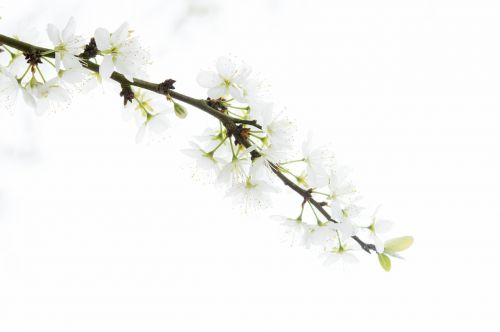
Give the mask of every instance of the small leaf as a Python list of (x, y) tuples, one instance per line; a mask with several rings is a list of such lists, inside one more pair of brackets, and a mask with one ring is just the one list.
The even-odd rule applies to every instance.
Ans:
[(381, 266), (385, 271), (389, 272), (391, 268), (391, 262), (390, 257), (384, 254), (378, 254), (378, 259)]
[(405, 237), (401, 237), (389, 240), (384, 243), (384, 251), (391, 252), (397, 252), (405, 250), (409, 248), (413, 243), (413, 237), (409, 236), (403, 236)]
[(181, 105), (177, 103), (174, 102), (174, 109), (176, 116), (182, 119), (186, 118), (187, 114), (187, 112), (185, 108)]

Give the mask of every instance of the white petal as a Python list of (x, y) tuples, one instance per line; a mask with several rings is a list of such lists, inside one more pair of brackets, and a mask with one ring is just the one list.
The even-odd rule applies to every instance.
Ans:
[(107, 50), (111, 48), (110, 39), (110, 35), (109, 31), (103, 28), (99, 28), (95, 30), (94, 36), (98, 50), (102, 51)]
[(156, 134), (160, 134), (167, 130), (169, 126), (168, 120), (166, 116), (167, 115), (161, 114), (154, 116), (147, 124), (150, 130)]
[(238, 101), (243, 103), (246, 101), (243, 95), (243, 94), (242, 90), (237, 87), (233, 85), (232, 85), (229, 87), (229, 91), (230, 95)]
[(51, 88), (50, 99), (61, 102), (69, 102), (70, 100), (70, 96), (68, 92), (63, 88), (59, 86), (60, 87), (57, 87)]
[(75, 84), (80, 82), (84, 80), (86, 76), (86, 72), (81, 69), (77, 69), (73, 68), (68, 70), (64, 70), (62, 73), (61, 79), (68, 83)]
[(36, 109), (36, 104), (37, 104), (35, 99), (30, 92), (29, 93), (26, 89), (22, 89), (22, 94), (24, 102), (29, 106), (35, 109)]
[(120, 56), (116, 58), (115, 64), (116, 70), (125, 76), (128, 80), (132, 82), (134, 78), (134, 72), (133, 72), (129, 62), (124, 57)]
[(342, 207), (339, 202), (336, 201), (331, 203), (331, 215), (333, 219), (337, 221), (341, 221), (343, 220)]
[(71, 17), (68, 22), (65, 28), (63, 29), (62, 34), (62, 40), (64, 41), (66, 41), (75, 34), (76, 26), (75, 21), (73, 17)]
[(251, 67), (245, 64), (241, 64), (239, 69), (237, 75), (234, 77), (233, 82), (238, 84), (239, 85), (245, 85), (249, 76), (251, 73)]
[(225, 86), (219, 86), (209, 89), (207, 93), (209, 97), (213, 99), (217, 99), (226, 95), (227, 94), (227, 90)]
[(358, 263), (359, 261), (357, 257), (350, 253), (343, 253), (342, 256), (342, 260), (344, 263), (353, 264)]
[(109, 78), (112, 74), (114, 70), (114, 66), (111, 55), (105, 55), (99, 69), (99, 74), (104, 78)]
[(225, 79), (232, 81), (233, 77), (237, 74), (238, 71), (237, 66), (234, 60), (228, 57), (219, 57), (216, 63), (216, 67), (219, 74)]
[(64, 58), (62, 59), (65, 69), (81, 68), (81, 64), (77, 57), (74, 56), (70, 54), (65, 54)]
[(199, 85), (205, 88), (212, 88), (217, 86), (223, 83), (221, 79), (217, 73), (210, 71), (203, 70), (202, 72), (201, 70), (197, 76), (197, 81)]
[(49, 38), (55, 47), (61, 43), (60, 32), (58, 28), (54, 25), (52, 24), (48, 24), (47, 27), (47, 31)]
[(340, 257), (341, 255), (337, 253), (327, 253), (323, 255), (325, 258), (325, 260), (323, 264), (326, 266), (330, 266), (336, 263), (342, 257)]
[(373, 235), (372, 239), (375, 245), (376, 249), (376, 250), (378, 253), (382, 253), (384, 250), (384, 245), (383, 243), (378, 237), (374, 236)]
[(136, 135), (136, 137), (135, 139), (137, 144), (139, 144), (143, 142), (145, 137), (146, 131), (146, 123), (145, 123), (141, 125)]
[(55, 55), (55, 65), (56, 71), (60, 72), (59, 71), (61, 68), (61, 54), (58, 52), (56, 52)]
[(127, 39), (128, 35), (129, 26), (128, 23), (124, 22), (111, 36), (111, 43), (112, 45), (116, 45), (121, 43)]

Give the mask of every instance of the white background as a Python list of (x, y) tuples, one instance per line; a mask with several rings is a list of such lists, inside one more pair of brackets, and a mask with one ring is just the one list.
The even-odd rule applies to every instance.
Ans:
[(272, 83), (276, 100), (305, 132), (312, 128), (321, 142), (330, 142), (339, 160), (354, 169), (353, 179), (371, 207), (383, 202), (383, 216), (396, 222), (393, 236), (413, 234), (416, 243), (388, 274), (380, 269), (374, 256), (361, 255), (361, 265), (350, 267), (324, 267), (317, 255), (302, 248), (291, 248), (285, 240), (284, 231), (268, 214), (296, 215), (299, 198), (284, 189), (270, 210), (243, 215), (224, 195), (222, 190), (203, 183), (187, 158), (178, 151), (214, 120), (193, 109), (185, 121), (175, 120), (167, 138), (159, 144), (135, 145), (133, 124), (121, 121), (119, 97), (109, 88), (73, 98), (71, 107), (42, 118), (33, 116), (31, 110), (20, 107), (0, 114), (0, 331), (320, 331), (363, 330), (405, 331), (473, 329), (497, 330), (499, 326), (499, 275), (500, 157), (500, 4), (496, 1), (198, 1), (46, 2), (26, 0), (0, 3), (0, 33), (11, 34), (26, 26), (39, 30), (42, 44), (46, 45), (45, 26), (50, 22), (63, 26), (71, 15), (75, 16), (81, 34), (89, 37), (98, 26), (114, 29), (123, 21), (128, 21), (151, 52), (155, 63), (150, 70), (152, 80), (176, 78), (178, 91), (201, 97), (205, 92), (194, 83), (199, 68), (212, 66), (217, 56), (229, 53), (241, 56)]

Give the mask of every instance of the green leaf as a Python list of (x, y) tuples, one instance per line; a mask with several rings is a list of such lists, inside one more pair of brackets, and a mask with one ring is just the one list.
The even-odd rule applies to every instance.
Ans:
[(391, 262), (390, 257), (384, 254), (378, 254), (378, 259), (381, 266), (385, 271), (389, 272), (391, 268)]
[(413, 237), (409, 236), (406, 236), (402, 237), (396, 238), (386, 241), (384, 244), (384, 251), (391, 252), (397, 252), (405, 250), (409, 248), (413, 243)]
[(187, 112), (185, 108), (181, 105), (177, 103), (174, 102), (174, 109), (176, 116), (182, 119), (186, 118), (187, 114)]

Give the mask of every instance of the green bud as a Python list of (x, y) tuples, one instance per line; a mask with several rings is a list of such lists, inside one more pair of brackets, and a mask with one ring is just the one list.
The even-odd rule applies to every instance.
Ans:
[(187, 112), (185, 108), (181, 105), (175, 102), (174, 103), (174, 109), (176, 116), (182, 119), (186, 118), (187, 114)]
[(402, 251), (408, 249), (413, 243), (413, 237), (409, 236), (403, 236), (405, 237), (401, 237), (389, 240), (384, 243), (384, 251), (390, 252), (393, 253)]
[(382, 253), (383, 254), (378, 254), (378, 259), (381, 266), (386, 272), (389, 272), (391, 268), (391, 262), (390, 257)]

